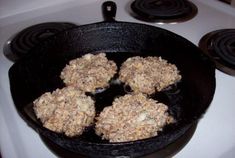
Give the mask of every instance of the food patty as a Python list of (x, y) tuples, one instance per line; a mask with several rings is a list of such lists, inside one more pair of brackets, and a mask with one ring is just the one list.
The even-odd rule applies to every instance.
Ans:
[(117, 70), (117, 68), (116, 64), (112, 61), (107, 59), (105, 53), (100, 53), (96, 55), (91, 54), (87, 54), (81, 57), (70, 61), (68, 65), (66, 65), (64, 69), (62, 71), (60, 76), (61, 78), (67, 86), (73, 86), (87, 92), (94, 92), (98, 88), (104, 88), (108, 86), (109, 84), (109, 80), (113, 77)]
[(133, 141), (147, 138), (157, 136), (159, 131), (161, 131), (163, 127), (167, 124), (171, 123), (175, 120), (167, 113), (168, 107), (164, 104), (156, 101), (152, 99), (148, 99), (145, 95), (141, 94), (128, 94), (124, 96), (115, 99), (112, 105), (104, 108), (97, 119), (96, 126), (95, 125), (96, 134), (102, 136), (103, 139), (107, 139), (111, 142), (120, 142)]
[(132, 90), (136, 93), (141, 92), (141, 93), (150, 94), (154, 93), (156, 91), (160, 91), (165, 88), (175, 83), (181, 79), (181, 75), (179, 73), (176, 66), (173, 64), (168, 63), (167, 60), (165, 60), (160, 57), (147, 57), (145, 58), (137, 56), (136, 57), (128, 58), (122, 65), (120, 69), (119, 75), (119, 79), (126, 84), (130, 86)]
[(34, 101), (34, 106), (33, 108), (38, 119), (40, 119), (43, 124), (43, 126), (55, 132), (59, 133), (63, 133), (70, 137), (82, 134), (85, 128), (86, 127), (93, 123), (95, 115), (95, 109), (94, 102), (91, 97), (87, 96), (81, 91), (73, 87), (66, 87), (62, 89), (57, 89), (51, 93), (47, 92)]

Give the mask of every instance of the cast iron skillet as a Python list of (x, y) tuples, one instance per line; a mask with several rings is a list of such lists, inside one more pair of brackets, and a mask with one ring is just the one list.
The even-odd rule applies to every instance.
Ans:
[[(200, 49), (187, 40), (173, 33), (163, 29), (151, 26), (141, 24), (124, 22), (116, 22), (114, 19), (116, 11), (116, 5), (112, 2), (105, 2), (103, 5), (103, 11), (106, 21), (82, 26), (60, 33), (43, 42), (33, 49), (31, 51), (28, 56), (15, 63), (9, 70), (10, 86), (13, 99), (16, 107), (19, 113), (27, 123), (41, 135), (67, 150), (83, 155), (91, 157), (103, 157), (124, 156), (137, 157), (149, 154), (158, 150), (173, 142), (183, 135), (190, 127), (194, 123), (200, 119), (212, 101), (215, 89), (215, 67), (206, 56), (202, 53)], [(88, 128), (84, 134), (78, 137), (70, 138), (43, 128), (39, 120), (36, 119), (32, 108), (32, 102), (43, 93), (63, 87), (64, 85), (59, 76), (62, 69), (70, 60), (81, 56), (87, 53), (96, 53), (98, 52), (106, 52), (108, 58), (114, 60), (118, 66), (129, 57), (134, 56), (160, 56), (177, 66), (181, 73), (183, 79), (177, 84), (170, 87), (162, 92), (154, 94), (151, 97), (165, 103), (169, 106), (169, 112), (174, 116), (177, 121), (176, 123), (165, 127), (163, 131), (158, 136), (151, 138), (137, 141), (120, 143), (111, 143), (98, 137), (95, 133), (92, 127)], [(122, 85), (114, 85), (102, 93), (98, 93), (92, 96), (96, 101), (96, 109), (98, 113), (106, 106), (111, 104), (114, 98), (126, 94)]]

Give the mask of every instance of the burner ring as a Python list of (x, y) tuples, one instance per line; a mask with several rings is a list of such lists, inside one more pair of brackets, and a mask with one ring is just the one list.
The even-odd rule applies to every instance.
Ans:
[(217, 36), (216, 34), (216, 37), (214, 41), (210, 41), (213, 42), (214, 42), (214, 48), (216, 53), (225, 61), (235, 66), (235, 31), (227, 31), (223, 34), (219, 35), (220, 34), (219, 32)]
[(186, 0), (135, 0), (131, 5), (131, 9), (138, 15), (136, 18), (147, 21), (151, 21), (155, 22), (156, 21), (169, 23), (172, 22), (182, 22), (190, 19), (194, 17), (197, 13), (197, 7), (192, 3)]
[(204, 51), (202, 52), (206, 53), (215, 64), (217, 68), (218, 69), (230, 75), (231, 75), (235, 76), (235, 29), (220, 29), (222, 30), (218, 30), (210, 32), (203, 36), (199, 42), (199, 47)]
[(4, 53), (7, 58), (13, 61), (16, 61), (21, 58), (26, 56), (31, 48), (32, 48), (39, 43), (47, 38), (60, 32), (77, 26), (77, 25), (71, 23), (59, 22), (49, 22), (47, 23), (43, 23), (34, 25), (27, 28), (23, 30), (14, 36), (14, 37), (7, 41), (6, 45), (4, 47)]

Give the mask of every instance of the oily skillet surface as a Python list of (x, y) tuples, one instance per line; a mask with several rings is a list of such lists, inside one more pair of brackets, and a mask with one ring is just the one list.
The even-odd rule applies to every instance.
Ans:
[[(164, 147), (173, 142), (183, 135), (190, 127), (194, 123), (200, 119), (212, 101), (215, 89), (215, 67), (201, 51), (200, 49), (187, 40), (173, 33), (163, 29), (151, 26), (141, 24), (124, 22), (118, 22), (114, 21), (116, 9), (114, 3), (107, 2), (103, 4), (103, 11), (106, 21), (82, 26), (60, 33), (43, 42), (33, 49), (31, 51), (28, 56), (15, 63), (9, 70), (10, 86), (13, 100), (19, 113), (28, 124), (40, 134), (51, 141), (67, 150), (83, 155), (91, 157), (105, 157), (122, 156), (139, 157), (156, 151)], [(113, 60), (117, 63), (118, 67), (129, 57), (134, 56), (160, 56), (177, 66), (181, 73), (183, 79), (178, 84), (167, 89), (150, 97), (161, 101), (169, 106), (169, 112), (173, 115), (177, 122), (164, 128), (164, 130), (155, 137), (137, 141), (120, 143), (111, 143), (98, 137), (95, 133), (93, 127), (86, 129), (85, 133), (79, 137), (69, 138), (62, 134), (58, 134), (44, 128), (36, 118), (32, 108), (32, 102), (41, 95), (46, 92), (55, 90), (57, 88), (62, 88), (64, 85), (59, 76), (62, 69), (70, 60), (81, 56), (87, 53), (96, 53), (99, 52), (106, 52), (108, 58)], [(114, 85), (102, 93), (96, 94), (92, 96), (96, 101), (96, 109), (98, 114), (105, 106), (111, 105), (114, 98), (126, 94), (122, 85)]]

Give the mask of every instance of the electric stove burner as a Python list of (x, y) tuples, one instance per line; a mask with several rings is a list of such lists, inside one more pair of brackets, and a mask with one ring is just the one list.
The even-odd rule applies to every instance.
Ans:
[(221, 30), (217, 30), (209, 33), (202, 37), (202, 38), (199, 42), (199, 46), (211, 59), (216, 65), (217, 68), (222, 71), (230, 75), (231, 75), (235, 76), (235, 29), (223, 29)]
[[(190, 128), (186, 131), (184, 135), (183, 135), (174, 142), (156, 152), (149, 155), (143, 156), (140, 158), (168, 158), (172, 157), (178, 153), (190, 140), (194, 134), (195, 130), (196, 132), (197, 123), (193, 123)], [(52, 152), (59, 157), (63, 157), (78, 158), (86, 158), (86, 157), (77, 153), (72, 152), (65, 149), (57, 145), (51, 141), (47, 138), (42, 135), (40, 135), (41, 139)], [(130, 157), (128, 156), (116, 156), (119, 157)]]
[(194, 17), (197, 13), (197, 7), (192, 3), (186, 0), (135, 0), (131, 5), (132, 10), (137, 14), (135, 17), (138, 19), (150, 22), (154, 22), (173, 23), (186, 21)]
[(7, 41), (4, 47), (4, 53), (7, 58), (13, 61), (16, 61), (21, 58), (27, 55), (29, 50), (42, 41), (51, 36), (57, 33), (77, 26), (77, 25), (71, 23), (57, 22), (51, 22), (47, 23), (43, 23), (31, 26), (23, 30), (17, 34), (12, 38)]

